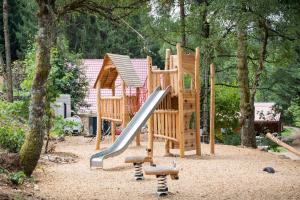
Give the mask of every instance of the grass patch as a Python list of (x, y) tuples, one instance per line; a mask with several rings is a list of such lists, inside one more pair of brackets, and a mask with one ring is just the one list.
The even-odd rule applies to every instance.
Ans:
[(278, 146), (276, 147), (270, 148), (271, 151), (274, 152), (280, 153), (284, 152), (288, 152), (287, 151), (285, 148)]
[(292, 129), (290, 128), (286, 128), (281, 132), (281, 136), (283, 137), (287, 137), (292, 136)]

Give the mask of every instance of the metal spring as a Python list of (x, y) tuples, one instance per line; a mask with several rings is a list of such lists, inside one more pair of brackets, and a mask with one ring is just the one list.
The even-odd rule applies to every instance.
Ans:
[(160, 175), (158, 176), (157, 177), (158, 183), (157, 194), (160, 196), (164, 195), (168, 195), (167, 179), (166, 175)]
[(135, 179), (138, 180), (143, 180), (144, 179), (142, 169), (142, 163), (134, 163), (135, 175)]

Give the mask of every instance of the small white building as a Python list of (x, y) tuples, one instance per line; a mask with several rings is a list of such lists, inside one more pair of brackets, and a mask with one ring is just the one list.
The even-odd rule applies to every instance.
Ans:
[(55, 102), (51, 104), (51, 106), (55, 113), (55, 116), (62, 116), (64, 118), (71, 117), (71, 96), (68, 94), (61, 94), (56, 100)]

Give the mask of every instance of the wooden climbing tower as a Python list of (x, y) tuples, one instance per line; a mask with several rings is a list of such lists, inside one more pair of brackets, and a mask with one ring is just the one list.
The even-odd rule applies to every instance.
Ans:
[(165, 147), (166, 153), (170, 153), (170, 149), (180, 149), (180, 157), (184, 157), (186, 151), (195, 150), (197, 155), (201, 155), (200, 138), (200, 56), (200, 49), (196, 48), (195, 54), (184, 54), (180, 44), (176, 44), (177, 54), (171, 55), (171, 50), (166, 50), (165, 70), (161, 70), (152, 65), (152, 61), (151, 57), (147, 57), (148, 63), (148, 81), (147, 83), (149, 96), (155, 88), (159, 86), (163, 88), (171, 87), (170, 93), (165, 98), (148, 121), (148, 131), (149, 135), (148, 142), (148, 149), (150, 156), (153, 156), (153, 142), (155, 137), (165, 139)]

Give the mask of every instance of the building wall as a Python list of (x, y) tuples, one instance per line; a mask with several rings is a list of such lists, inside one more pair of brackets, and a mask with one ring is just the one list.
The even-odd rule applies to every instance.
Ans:
[(278, 133), (282, 131), (283, 129), (281, 121), (276, 121), (274, 122), (255, 122), (254, 124), (254, 128), (257, 133), (264, 133), (269, 132), (273, 133), (276, 132)]
[(66, 115), (65, 117), (71, 117), (71, 98), (69, 94), (61, 94), (56, 100), (55, 102), (51, 104), (51, 106), (54, 111), (56, 116), (60, 116), (64, 117), (65, 112), (65, 106), (66, 108)]
[(84, 134), (87, 135), (91, 134), (89, 130), (89, 125), (90, 127), (89, 120), (89, 116), (87, 115), (79, 115), (81, 119), (83, 126), (84, 126), (83, 131)]

